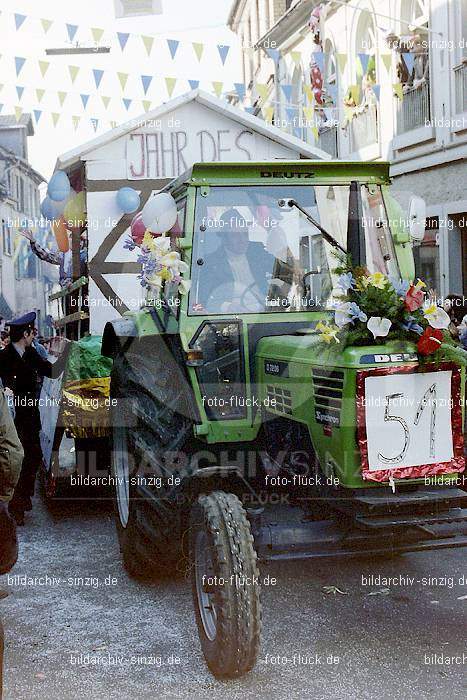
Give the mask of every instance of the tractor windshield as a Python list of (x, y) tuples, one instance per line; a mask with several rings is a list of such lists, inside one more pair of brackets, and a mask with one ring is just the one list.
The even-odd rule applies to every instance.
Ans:
[[(336, 287), (336, 275), (332, 272), (338, 263), (335, 253), (346, 246), (350, 185), (288, 186), (212, 187), (197, 198), (192, 264), (192, 283), (189, 302), (190, 314), (215, 314), (314, 311), (328, 309)], [(397, 274), (397, 268), (380, 189), (362, 187), (363, 228), (366, 241), (367, 265), (372, 272), (378, 270), (389, 274)]]

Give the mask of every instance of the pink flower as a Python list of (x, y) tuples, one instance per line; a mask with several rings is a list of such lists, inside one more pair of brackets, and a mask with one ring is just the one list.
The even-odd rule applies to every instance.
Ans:
[(412, 312), (420, 308), (423, 304), (425, 296), (423, 290), (417, 287), (418, 286), (411, 285), (408, 290), (406, 294), (404, 302), (407, 309)]

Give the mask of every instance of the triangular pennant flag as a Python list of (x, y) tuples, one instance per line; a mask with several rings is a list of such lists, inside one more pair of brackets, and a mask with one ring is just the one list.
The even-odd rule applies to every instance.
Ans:
[(44, 33), (47, 33), (52, 25), (54, 23), (50, 20), (46, 19), (40, 19), (41, 23)]
[(392, 54), (390, 53), (381, 53), (380, 56), (383, 63), (385, 67), (387, 72), (389, 72), (391, 68), (392, 60)]
[(313, 102), (314, 97), (312, 89), (310, 85), (303, 84), (303, 90), (308, 99), (309, 103)]
[(154, 37), (148, 36), (141, 36), (142, 40), (146, 49), (148, 56), (152, 53), (151, 52), (153, 45), (154, 41)]
[(240, 101), (242, 101), (245, 97), (246, 93), (246, 89), (244, 84), (242, 83), (234, 83), (235, 92), (236, 91)]
[(67, 23), (66, 26), (68, 35), (70, 42), (72, 42), (78, 30), (78, 25), (74, 25), (70, 24)]
[(249, 107), (245, 107), (244, 109), (247, 113), (252, 114), (254, 113), (255, 109), (254, 107), (250, 106)]
[(168, 38), (167, 43), (171, 56), (171, 58), (174, 59), (178, 48), (180, 43), (178, 40), (173, 40), (169, 39)]
[(360, 86), (356, 84), (349, 86), (349, 91), (355, 105), (358, 105), (360, 101)]
[(203, 43), (193, 42), (192, 45), (195, 53), (198, 59), (198, 61), (201, 61), (201, 59), (203, 52), (204, 48), (204, 44)]
[(99, 121), (97, 118), (91, 118), (90, 120), (92, 125), (94, 129), (94, 132), (96, 132), (98, 127)]
[(323, 52), (314, 52), (312, 55), (312, 59), (313, 61), (318, 67), (321, 73), (323, 73), (324, 69), (324, 59), (325, 57)]
[(96, 86), (96, 89), (98, 89), (100, 85), (102, 78), (104, 74), (104, 71), (100, 69), (93, 69), (93, 73)]
[(172, 77), (165, 77), (165, 82), (167, 90), (169, 97), (171, 97), (175, 86), (177, 81), (177, 79)]
[(51, 114), (52, 120), (54, 126), (55, 128), (57, 124), (60, 117), (60, 113), (52, 112)]
[(74, 130), (76, 131), (79, 125), (79, 124), (81, 117), (79, 116), (72, 116), (72, 121)]
[(230, 46), (221, 45), (217, 45), (217, 47), (222, 63), (222, 65), (224, 65), (229, 51), (230, 50)]
[(18, 30), (22, 25), (23, 24), (27, 17), (26, 15), (15, 13), (14, 15), (16, 30)]
[(21, 101), (23, 93), (24, 93), (24, 87), (22, 86), (16, 86), (17, 96), (18, 94), (18, 100)]
[(42, 113), (42, 110), (34, 109), (33, 112), (35, 118), (36, 124), (38, 123)]
[(295, 108), (291, 107), (285, 109), (286, 114), (288, 122), (292, 125), (293, 125), (293, 121), (294, 119), (297, 115)]
[(21, 57), (15, 57), (16, 76), (18, 77), (23, 67), (26, 60), (25, 58)]
[(288, 102), (292, 101), (291, 100), (292, 94), (292, 85), (281, 85), (282, 90), (287, 101)]
[(326, 89), (331, 98), (332, 98), (333, 104), (337, 104), (337, 86), (334, 84), (326, 84)]
[(379, 84), (375, 84), (372, 88), (377, 100), (378, 102), (380, 98), (380, 86)]
[(214, 91), (217, 97), (220, 98), (222, 93), (223, 83), (224, 82), (218, 81), (213, 81), (212, 84)]
[(99, 43), (104, 33), (104, 29), (100, 28), (91, 28), (91, 32), (95, 43)]
[(261, 98), (264, 100), (266, 100), (268, 96), (269, 90), (267, 85), (266, 84), (258, 83), (260, 84), (256, 84), (256, 90)]
[(68, 66), (71, 80), (71, 81), (73, 84), (78, 74), (80, 69), (79, 66), (76, 66), (70, 65)]
[(294, 127), (293, 132), (295, 137), (301, 139), (302, 135), (302, 132), (301, 127)]
[(303, 112), (307, 121), (312, 122), (314, 118), (314, 107), (312, 106), (306, 106), (308, 107), (303, 107)]
[(347, 54), (345, 53), (337, 53), (336, 56), (339, 72), (342, 76), (345, 70), (345, 69), (347, 62)]
[(318, 127), (317, 126), (313, 126), (312, 128), (311, 126), (311, 130), (313, 134), (315, 141), (318, 141), (319, 135)]
[(191, 91), (192, 90), (198, 89), (200, 80), (188, 80), (190, 87)]
[(280, 51), (277, 49), (271, 48), (266, 49), (266, 51), (267, 55), (275, 62), (279, 61), (280, 55)]
[(298, 51), (291, 51), (290, 54), (292, 60), (296, 66), (299, 66), (301, 62), (302, 52)]
[(153, 76), (147, 75), (141, 75), (141, 79), (143, 86), (144, 94), (146, 95), (153, 78)]
[(415, 56), (414, 54), (409, 52), (406, 52), (402, 54), (402, 55), (409, 74), (409, 77), (412, 73), (412, 72), (414, 65)]
[(147, 112), (150, 110), (151, 105), (151, 101), (149, 100), (142, 100), (142, 103), (144, 111)]
[(394, 83), (393, 86), (393, 91), (396, 96), (401, 100), (403, 100), (403, 87), (401, 83), (400, 82), (398, 83)]
[(37, 63), (39, 63), (39, 66), (42, 77), (45, 77), (45, 75), (50, 65), (50, 62), (46, 61), (41, 61), (41, 60)]
[(40, 103), (45, 93), (45, 90), (43, 89), (36, 89), (36, 93), (37, 101)]
[(101, 96), (102, 101), (104, 105), (105, 109), (107, 109), (111, 98), (107, 96)]
[(128, 98), (122, 98), (123, 100), (124, 105), (127, 111), (128, 111), (131, 104), (132, 100)]
[(122, 91), (126, 90), (125, 89), (128, 78), (128, 74), (127, 73), (119, 72), (117, 74), (121, 87)]
[(358, 53), (358, 57), (361, 65), (363, 75), (366, 75), (367, 72), (368, 64), (370, 57), (368, 54), (362, 53)]
[(129, 33), (126, 33), (118, 32), (117, 35), (119, 42), (121, 50), (124, 51), (125, 48), (129, 37)]
[(15, 112), (16, 121), (17, 121), (18, 123), (21, 118), (23, 111), (21, 107), (19, 106), (15, 106), (14, 110)]
[(58, 97), (60, 104), (60, 106), (63, 106), (63, 104), (66, 98), (67, 94), (66, 92), (62, 91), (58, 91)]
[(274, 115), (274, 107), (269, 105), (263, 107), (262, 110), (263, 115), (266, 122), (272, 122)]
[(84, 109), (86, 109), (87, 105), (90, 95), (88, 94), (80, 94), (80, 96), (83, 106)]

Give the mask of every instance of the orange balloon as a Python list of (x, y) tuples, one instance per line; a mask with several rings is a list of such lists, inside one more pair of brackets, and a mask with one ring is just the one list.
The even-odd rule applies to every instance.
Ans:
[(53, 220), (52, 226), (55, 237), (59, 250), (64, 253), (68, 252), (69, 248), (69, 240), (68, 233), (65, 220), (62, 215), (58, 220)]

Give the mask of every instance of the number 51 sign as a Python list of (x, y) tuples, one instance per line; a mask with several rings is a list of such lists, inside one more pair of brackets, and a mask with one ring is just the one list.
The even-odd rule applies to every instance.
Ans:
[(445, 364), (435, 371), (413, 371), (414, 367), (385, 368), (359, 372), (357, 376), (357, 408), (359, 444), (361, 453), (363, 478), (378, 481), (386, 481), (390, 475), (396, 478), (413, 478), (462, 470), (464, 466), (462, 442), (460, 395), (460, 373), (458, 368)]

